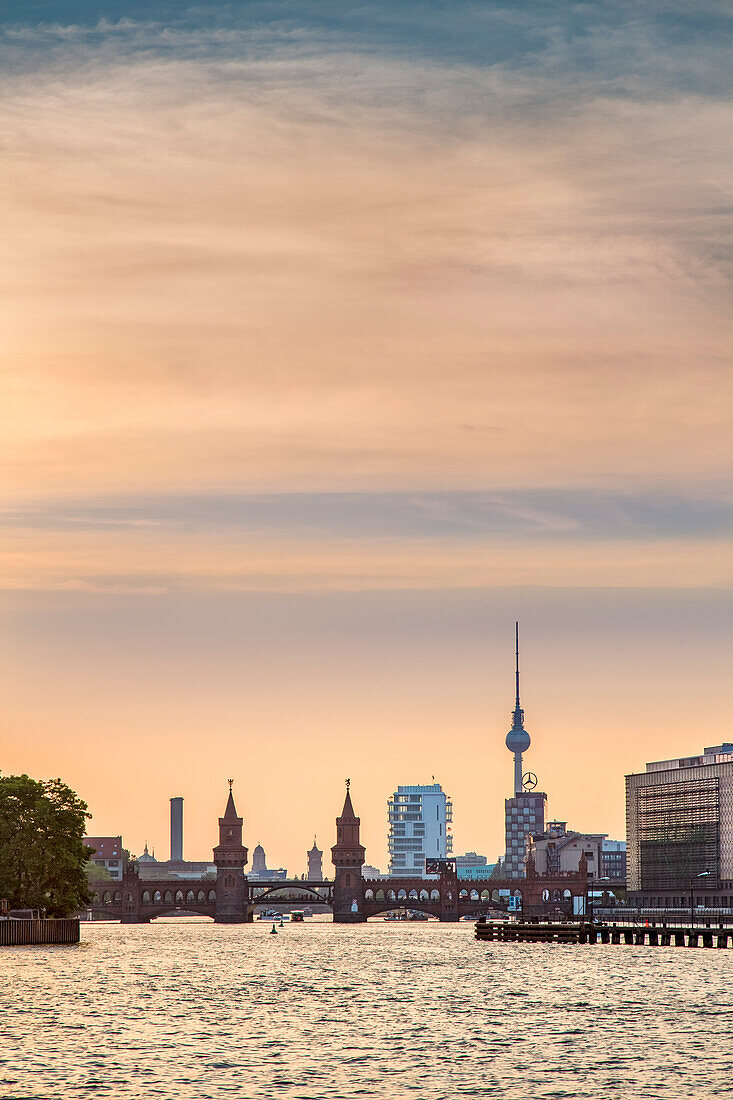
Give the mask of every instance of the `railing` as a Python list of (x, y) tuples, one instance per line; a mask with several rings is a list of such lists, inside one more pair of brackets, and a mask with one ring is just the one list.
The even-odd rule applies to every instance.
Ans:
[(612, 908), (593, 905), (593, 917), (615, 924), (636, 924), (648, 920), (651, 926), (678, 926), (702, 928), (733, 925), (733, 909), (707, 909), (691, 914), (690, 908), (666, 909), (625, 906)]

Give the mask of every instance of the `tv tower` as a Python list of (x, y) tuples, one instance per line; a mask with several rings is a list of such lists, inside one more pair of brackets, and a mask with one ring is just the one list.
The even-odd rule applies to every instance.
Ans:
[(519, 659), (518, 622), (515, 622), (515, 683), (516, 691), (515, 706), (512, 718), (512, 727), (506, 737), (506, 746), (514, 756), (514, 795), (521, 795), (523, 791), (523, 754), (530, 747), (531, 739), (524, 727), (524, 712), (520, 704), (520, 682)]

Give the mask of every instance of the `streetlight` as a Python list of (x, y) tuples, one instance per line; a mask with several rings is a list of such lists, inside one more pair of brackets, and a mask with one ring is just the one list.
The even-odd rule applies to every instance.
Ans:
[(694, 887), (695, 879), (699, 879), (703, 877), (710, 876), (712, 872), (708, 868), (691, 879), (690, 883), (691, 903), (691, 927), (694, 927)]

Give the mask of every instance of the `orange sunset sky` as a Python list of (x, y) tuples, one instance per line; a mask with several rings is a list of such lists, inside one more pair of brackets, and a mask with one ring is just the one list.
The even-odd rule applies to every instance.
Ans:
[(564, 3), (292, 0), (187, 5), (156, 0), (9, 0), (0, 25), (2, 259), (0, 597), (2, 624), (1, 771), (64, 778), (89, 802), (92, 834), (123, 834), (126, 846), (168, 858), (168, 798), (185, 796), (185, 856), (209, 857), (231, 775), (248, 845), (264, 844), (270, 864), (301, 873), (314, 835), (328, 849), (348, 776), (370, 863), (386, 867), (386, 800), (397, 784), (440, 781), (453, 799), (455, 849), (503, 855), (503, 799), (512, 793), (512, 760), (504, 745), (513, 703), (513, 622), (520, 619), (525, 717), (533, 742), (525, 760), (548, 794), (548, 812), (573, 826), (624, 838), (623, 774), (731, 738), (732, 412), (730, 7), (714, 0)]

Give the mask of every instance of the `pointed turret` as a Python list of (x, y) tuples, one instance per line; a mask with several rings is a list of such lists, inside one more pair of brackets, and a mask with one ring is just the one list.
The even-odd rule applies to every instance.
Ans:
[(220, 823), (242, 823), (242, 819), (238, 817), (231, 787), (230, 787), (228, 799), (224, 815), (222, 819), (220, 819)]
[(244, 875), (244, 868), (248, 859), (248, 852), (242, 841), (243, 819), (238, 816), (232, 792), (233, 780), (230, 779), (228, 800), (223, 817), (219, 818), (219, 843), (213, 850), (214, 859), (217, 869), (216, 908), (216, 922), (230, 922), (237, 923), (248, 919), (248, 890), (247, 881)]
[(332, 848), (332, 860), (335, 870), (333, 897), (334, 901), (334, 921), (339, 922), (359, 922), (365, 919), (362, 913), (363, 891), (362, 868), (365, 857), (365, 849), (360, 842), (360, 820), (354, 812), (349, 789), (350, 781), (346, 780), (346, 794), (342, 814), (336, 819), (337, 831), (337, 842)]
[(344, 805), (341, 816), (336, 820), (341, 822), (354, 821), (359, 821), (356, 816), (353, 807), (350, 794), (350, 789), (349, 785), (350, 781), (347, 780), (347, 787)]
[(242, 842), (243, 819), (238, 816), (232, 790), (233, 780), (229, 780), (229, 793), (224, 815), (219, 820), (219, 844), (214, 850), (214, 861), (218, 864), (217, 854), (221, 855), (225, 853), (233, 857), (235, 864), (243, 852), (243, 857), (240, 865), (243, 866), (247, 861), (247, 851)]

